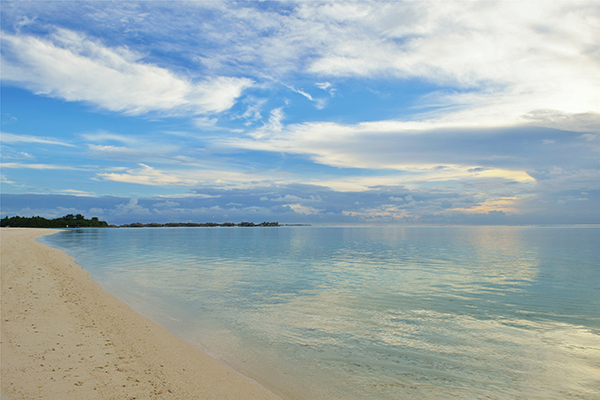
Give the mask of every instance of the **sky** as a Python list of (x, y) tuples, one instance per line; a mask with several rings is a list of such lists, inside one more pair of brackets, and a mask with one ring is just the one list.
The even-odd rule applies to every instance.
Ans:
[(114, 224), (137, 222), (262, 222), (336, 224), (600, 224), (600, 3), (593, 1), (475, 1), (302, 2), (1, 1), (1, 214), (55, 218), (73, 212)]

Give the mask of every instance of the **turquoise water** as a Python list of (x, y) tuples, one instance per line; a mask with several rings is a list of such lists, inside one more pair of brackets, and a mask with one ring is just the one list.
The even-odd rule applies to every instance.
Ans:
[(290, 399), (596, 399), (600, 397), (600, 227), (569, 227), (330, 227), (79, 229), (44, 237), (42, 241), (72, 255), (105, 289), (182, 338)]

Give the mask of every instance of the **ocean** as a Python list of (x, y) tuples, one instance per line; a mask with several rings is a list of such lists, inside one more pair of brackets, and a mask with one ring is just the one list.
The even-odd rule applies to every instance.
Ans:
[(600, 227), (596, 226), (430, 226), (358, 227), (286, 226), (264, 227), (74, 229), (39, 239), (44, 243), (64, 250), (110, 293), (180, 337), (289, 399), (600, 399)]

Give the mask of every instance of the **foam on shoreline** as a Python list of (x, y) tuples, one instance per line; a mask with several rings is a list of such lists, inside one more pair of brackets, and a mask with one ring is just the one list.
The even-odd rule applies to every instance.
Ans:
[(1, 228), (2, 307), (1, 334), (2, 399), (138, 399), (282, 399), (275, 394), (252, 380), (172, 335), (166, 329), (133, 311), (126, 305), (107, 293), (66, 253), (37, 242), (35, 238), (57, 232), (53, 230), (18, 228)]

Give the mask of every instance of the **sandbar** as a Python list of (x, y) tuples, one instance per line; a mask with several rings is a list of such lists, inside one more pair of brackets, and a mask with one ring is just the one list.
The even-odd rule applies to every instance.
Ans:
[(39, 399), (191, 399), (282, 399), (255, 381), (174, 336), (161, 326), (135, 312), (128, 306), (106, 292), (64, 251), (52, 248), (36, 241), (37, 237), (58, 232), (56, 230), (17, 228), (1, 228), (1, 392), (3, 400)]

